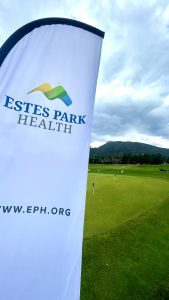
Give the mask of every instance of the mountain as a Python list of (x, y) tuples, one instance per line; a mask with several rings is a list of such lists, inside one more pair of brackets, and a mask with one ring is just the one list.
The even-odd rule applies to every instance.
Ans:
[(108, 142), (101, 146), (97, 148), (91, 148), (90, 151), (90, 158), (97, 157), (117, 156), (121, 156), (126, 154), (137, 155), (145, 155), (143, 154), (155, 155), (159, 154), (163, 156), (164, 157), (169, 157), (169, 149), (163, 148), (158, 147), (147, 144), (136, 142), (126, 142), (116, 141), (114, 142)]

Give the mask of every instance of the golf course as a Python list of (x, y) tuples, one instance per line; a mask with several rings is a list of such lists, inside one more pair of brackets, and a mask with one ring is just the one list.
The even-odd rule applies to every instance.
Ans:
[(165, 299), (169, 299), (169, 176), (169, 165), (162, 166), (122, 165), (113, 165), (89, 165), (88, 180), (83, 247), (82, 277), (81, 286), (81, 300), (91, 300), (138, 299), (147, 299), (152, 300)]

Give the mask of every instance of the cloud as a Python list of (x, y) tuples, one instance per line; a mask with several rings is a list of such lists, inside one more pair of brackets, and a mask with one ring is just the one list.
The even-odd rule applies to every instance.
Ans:
[(168, 52), (169, 46), (169, 8), (166, 1), (157, 2), (152, 0), (147, 4), (129, 1), (121, 1), (121, 5), (109, 13), (112, 14), (112, 22), (111, 27), (115, 32), (109, 30), (109, 42), (106, 44), (111, 44), (112, 51), (109, 50), (110, 46), (107, 46), (106, 53), (102, 67), (102, 74), (97, 91), (97, 101), (95, 107), (92, 141), (103, 141), (120, 139), (121, 140), (138, 140), (142, 141), (143, 136), (145, 141), (163, 145), (169, 147), (169, 100), (169, 70), (168, 72), (169, 58)]

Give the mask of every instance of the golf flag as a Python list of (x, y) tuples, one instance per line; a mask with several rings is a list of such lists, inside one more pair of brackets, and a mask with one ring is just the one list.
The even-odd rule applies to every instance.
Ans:
[(34, 21), (22, 27), (9, 38), (0, 49), (0, 246), (0, 300), (76, 300), (80, 298), (80, 286), (83, 228), (90, 138), (95, 94), (102, 44), (104, 33), (97, 29), (81, 22), (59, 18), (49, 18)]

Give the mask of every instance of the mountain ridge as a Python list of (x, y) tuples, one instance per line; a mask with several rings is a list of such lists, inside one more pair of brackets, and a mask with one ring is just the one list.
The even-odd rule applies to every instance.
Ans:
[(137, 142), (132, 142), (114, 141), (110, 141), (97, 148), (90, 148), (90, 158), (94, 157), (109, 156), (121, 156), (126, 154), (137, 155), (142, 155), (147, 154), (152, 155), (156, 155), (160, 154), (164, 157), (169, 157), (169, 149), (155, 146), (149, 144)]

